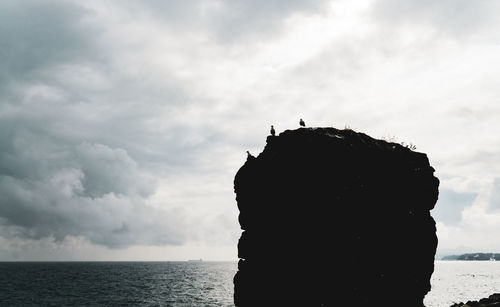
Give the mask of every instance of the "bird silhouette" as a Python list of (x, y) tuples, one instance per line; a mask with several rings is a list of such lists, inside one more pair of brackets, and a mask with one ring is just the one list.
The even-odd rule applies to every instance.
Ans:
[(275, 136), (275, 130), (273, 126), (274, 125), (271, 125), (271, 129), (270, 132), (272, 136)]
[(249, 151), (246, 151), (247, 155), (247, 159), (255, 158), (254, 155), (253, 157)]
[(303, 118), (302, 120), (301, 118), (299, 122), (300, 126), (305, 127), (305, 121), (304, 123)]

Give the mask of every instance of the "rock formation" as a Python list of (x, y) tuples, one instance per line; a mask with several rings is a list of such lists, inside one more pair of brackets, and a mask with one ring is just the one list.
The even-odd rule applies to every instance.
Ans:
[(452, 307), (500, 307), (500, 293), (496, 293), (491, 295), (487, 298), (480, 299), (479, 301), (469, 301), (465, 303), (458, 303), (451, 306)]
[(427, 156), (399, 144), (374, 139), (363, 133), (332, 128), (301, 128), (282, 132), (277, 136), (269, 136), (264, 151), (256, 157), (250, 157), (237, 173), (234, 181), (237, 204), (240, 211), (239, 220), (243, 232), (238, 244), (239, 269), (234, 278), (234, 299), (236, 307), (257, 306), (423, 306), (423, 298), (430, 289), (430, 278), (434, 268), (434, 259), (437, 243), (435, 223), (429, 212), (437, 202), (439, 181), (433, 174), (434, 170), (429, 164)]

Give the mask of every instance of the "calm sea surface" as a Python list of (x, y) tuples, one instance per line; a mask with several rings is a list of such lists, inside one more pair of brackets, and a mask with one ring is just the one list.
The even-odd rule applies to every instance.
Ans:
[[(232, 280), (237, 268), (237, 262), (56, 262), (20, 262), (0, 263), (0, 306), (184, 306), (188, 307), (204, 306), (233, 306), (233, 285)], [(500, 261), (467, 262), (463, 261), (436, 261), (435, 270), (432, 279), (432, 289), (425, 299), (426, 307), (448, 307), (455, 302), (480, 299), (500, 290)]]
[(191, 307), (200, 306), (233, 306), (233, 287), (232, 280), (237, 268), (237, 262), (70, 262), (57, 262), (7, 263), (0, 263), (0, 306), (187, 306)]
[(482, 298), (487, 297), (495, 292), (500, 293), (500, 261), (435, 261), (435, 269), (431, 281), (432, 289), (425, 298), (424, 302), (427, 307), (448, 307), (454, 303), (461, 302), (465, 302), (469, 300), (478, 300)]

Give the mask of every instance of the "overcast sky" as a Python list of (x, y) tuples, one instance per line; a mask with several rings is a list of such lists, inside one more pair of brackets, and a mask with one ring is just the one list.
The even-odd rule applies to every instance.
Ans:
[(500, 86), (500, 3), (495, 0), (365, 0), (276, 0), (82, 1), (44, 0), (0, 0), (0, 260), (180, 260), (199, 258), (211, 260), (236, 260), (236, 244), (240, 234), (232, 178), (246, 159), (246, 149), (257, 155), (262, 151), (271, 123), (279, 131), (296, 128), (300, 117), (310, 126), (350, 127), (377, 138), (384, 137), (416, 145), (418, 151), (426, 152), (441, 182), (439, 203), (432, 212), (438, 224), (439, 253), (478, 251), (500, 252)]

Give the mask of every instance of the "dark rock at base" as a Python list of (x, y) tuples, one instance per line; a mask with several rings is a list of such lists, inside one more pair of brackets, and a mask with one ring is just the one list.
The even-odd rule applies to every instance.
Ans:
[(234, 278), (234, 299), (236, 307), (257, 306), (415, 306), (422, 307), (424, 297), (429, 290), (437, 242), (435, 223), (429, 212), (437, 202), (439, 182), (425, 154), (413, 151), (399, 144), (374, 139), (363, 133), (332, 128), (302, 128), (285, 131), (278, 136), (269, 136), (264, 151), (255, 158), (248, 159), (235, 176), (236, 200), (240, 211), (239, 220), (243, 232), (238, 244), (239, 269)]
[(480, 299), (479, 301), (469, 301), (465, 303), (456, 303), (449, 307), (500, 307), (500, 293), (496, 293), (491, 295), (487, 298)]

